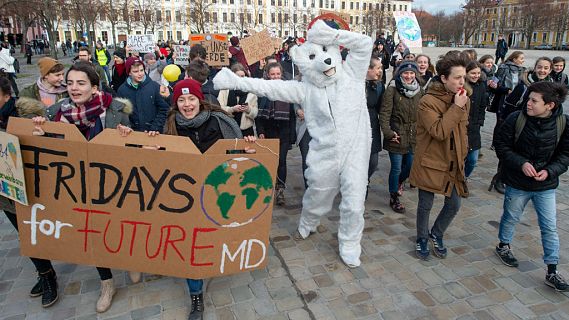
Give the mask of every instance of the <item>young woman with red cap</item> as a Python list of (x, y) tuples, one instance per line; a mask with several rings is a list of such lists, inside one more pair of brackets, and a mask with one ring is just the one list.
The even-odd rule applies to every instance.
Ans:
[[(240, 128), (236, 121), (219, 106), (210, 103), (205, 100), (201, 88), (201, 84), (195, 80), (191, 79), (185, 79), (177, 83), (173, 89), (172, 100), (172, 106), (168, 114), (164, 130), (165, 134), (184, 136), (189, 137), (202, 153), (209, 149), (218, 139), (228, 139), (243, 138)], [(204, 310), (203, 295), (203, 279), (187, 279), (187, 282), (192, 302), (189, 319), (201, 319)], [(245, 140), (251, 142), (256, 140), (254, 136), (245, 136)], [(153, 136), (160, 134), (156, 131), (150, 131), (148, 135)]]

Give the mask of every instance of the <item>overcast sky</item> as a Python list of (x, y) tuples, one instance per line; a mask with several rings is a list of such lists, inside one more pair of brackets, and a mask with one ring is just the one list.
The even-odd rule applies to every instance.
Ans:
[(462, 1), (452, 0), (415, 0), (413, 3), (413, 8), (417, 9), (417, 8), (421, 7), (425, 10), (430, 13), (434, 13), (438, 11), (443, 10), (447, 13), (452, 13), (459, 10), (462, 3)]

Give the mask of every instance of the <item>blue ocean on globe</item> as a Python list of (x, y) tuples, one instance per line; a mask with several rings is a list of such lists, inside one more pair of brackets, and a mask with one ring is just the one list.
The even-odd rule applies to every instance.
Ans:
[(400, 36), (408, 40), (413, 41), (419, 40), (421, 37), (421, 32), (420, 28), (417, 24), (413, 19), (406, 17), (404, 17), (398, 21), (397, 26), (398, 31)]

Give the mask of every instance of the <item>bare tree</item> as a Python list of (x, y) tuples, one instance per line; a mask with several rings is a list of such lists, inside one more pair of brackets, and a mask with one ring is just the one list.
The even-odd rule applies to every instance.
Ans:
[(553, 14), (550, 18), (550, 30), (555, 31), (556, 35), (555, 39), (552, 42), (557, 49), (561, 48), (563, 40), (563, 36), (565, 32), (569, 31), (569, 17), (566, 12), (567, 8), (562, 7), (560, 3), (554, 6)]
[(549, 18), (550, 20), (551, 11), (545, 0), (520, 0), (520, 4), (523, 9), (518, 11), (518, 16), (520, 20), (521, 24), (521, 31), (524, 36), (526, 40), (526, 49), (530, 48), (532, 36), (535, 31), (545, 26)]
[(186, 15), (191, 18), (185, 20), (187, 25), (194, 31), (198, 33), (206, 33), (206, 25), (209, 19), (209, 10), (213, 3), (206, 0), (194, 0), (190, 2), (190, 6), (186, 10)]
[(59, 25), (61, 21), (61, 10), (63, 6), (60, 1), (54, 0), (32, 0), (26, 3), (34, 8), (39, 22), (46, 31), (50, 40), (49, 43), (51, 55), (57, 60), (56, 36)]
[(25, 45), (28, 41), (27, 36), (27, 30), (33, 25), (37, 22), (37, 16), (35, 13), (36, 10), (32, 7), (26, 4), (16, 3), (17, 2), (4, 1), (5, 4), (1, 7), (0, 12), (0, 16), (6, 17), (11, 16), (15, 17), (16, 23), (19, 23), (20, 29), (21, 27), (23, 37), (22, 41), (21, 52), (25, 52)]
[(462, 26), (464, 34), (464, 43), (467, 43), (474, 34), (480, 31), (481, 28), (484, 21), (488, 16), (486, 9), (490, 6), (490, 1), (486, 0), (468, 0), (463, 7), (463, 24)]
[[(159, 8), (161, 5), (158, 0), (133, 0), (134, 9), (133, 10), (133, 16), (135, 21), (142, 26), (145, 34), (149, 31), (154, 32), (156, 25), (156, 8)], [(179, 18), (181, 19), (181, 15)]]

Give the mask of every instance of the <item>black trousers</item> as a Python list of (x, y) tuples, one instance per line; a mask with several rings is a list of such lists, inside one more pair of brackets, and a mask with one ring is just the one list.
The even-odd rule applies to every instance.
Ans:
[(279, 148), (280, 152), (279, 159), (279, 163), (277, 173), (277, 180), (276, 185), (279, 187), (285, 187), (287, 172), (286, 158), (291, 144), (290, 140), (291, 132), (291, 121), (275, 120), (269, 120), (262, 123), (264, 124), (265, 138), (274, 139), (279, 139)]
[[(36, 258), (31, 257), (30, 259), (35, 266), (37, 271), (40, 273), (44, 273), (52, 269), (53, 269), (53, 267), (50, 260), (48, 260)], [(12, 224), (16, 230), (18, 230), (17, 219), (17, 217), (15, 213), (7, 212), (9, 211), (4, 211), (7, 217)]]

